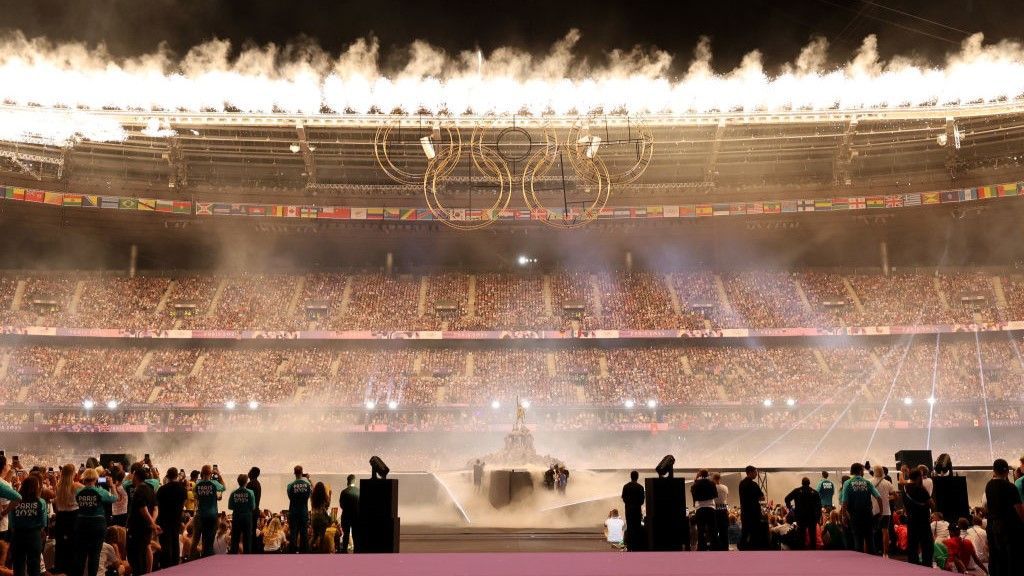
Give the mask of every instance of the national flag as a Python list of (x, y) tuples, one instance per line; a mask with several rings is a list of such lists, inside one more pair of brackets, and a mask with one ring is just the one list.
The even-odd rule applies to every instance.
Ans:
[(120, 198), (113, 196), (100, 196), (100, 205), (99, 203), (101, 209), (116, 209), (120, 208)]
[(99, 207), (99, 196), (95, 195), (82, 195), (82, 207), (93, 208)]
[(894, 208), (903, 207), (903, 197), (900, 193), (895, 195), (885, 195), (885, 208)]
[(191, 201), (172, 201), (172, 212), (178, 214), (192, 214), (192, 205)]
[[(422, 221), (431, 221), (435, 219), (433, 214), (429, 208), (416, 208), (416, 214), (415, 219)], [(513, 219), (515, 216), (514, 210), (513, 212)]]
[(866, 207), (870, 209), (885, 208), (885, 202), (884, 197), (880, 196), (871, 196), (866, 198)]
[(25, 193), (25, 198), (23, 199), (27, 202), (38, 203), (45, 203), (45, 193), (41, 191), (33, 190), (27, 190)]
[(284, 216), (290, 218), (297, 218), (299, 215), (299, 207), (295, 205), (289, 205), (285, 207)]
[(44, 197), (44, 203), (50, 205), (62, 205), (63, 197), (63, 193), (51, 192), (45, 192)]
[(232, 205), (225, 203), (213, 203), (213, 213), (216, 215), (231, 215), (233, 211)]
[(760, 202), (748, 202), (746, 205), (746, 214), (764, 214), (764, 203)]
[(847, 210), (850, 208), (849, 203), (849, 197), (836, 197), (832, 199), (832, 211), (838, 211)]
[(389, 220), (396, 220), (400, 219), (401, 211), (397, 208), (389, 208), (385, 207), (384, 210), (384, 219)]
[(204, 202), (196, 202), (196, 215), (212, 215), (212, 203)]
[(521, 208), (516, 210), (516, 220), (532, 220), (533, 216), (531, 209)]
[[(26, 198), (26, 189), (22, 187), (14, 187), (13, 189), (9, 188), (8, 194), (12, 194), (14, 196), (8, 195), (8, 198), (24, 201)], [(13, 192), (10, 191), (13, 190)]]
[[(367, 210), (367, 214), (366, 218), (369, 220), (382, 220), (384, 216), (384, 209), (380, 207), (370, 207), (365, 210)], [(462, 212), (465, 214), (465, 211)]]
[(156, 205), (157, 201), (155, 199), (139, 198), (136, 203), (136, 209), (140, 211), (156, 211)]
[(648, 218), (660, 218), (664, 216), (663, 206), (657, 205), (659, 206), (648, 206), (646, 209), (646, 214)]
[(768, 214), (777, 214), (781, 213), (782, 209), (781, 203), (777, 201), (768, 201), (763, 203), (763, 213)]
[(159, 212), (173, 212), (173, 201), (169, 200), (156, 200), (155, 210)]
[(904, 196), (904, 206), (917, 206), (921, 204), (921, 197), (920, 193), (905, 193)]
[(642, 206), (640, 207), (635, 207), (631, 208), (631, 217), (636, 218), (646, 218), (646, 206)]
[(680, 206), (676, 205), (664, 205), (663, 208), (663, 217), (668, 218), (680, 218), (681, 214)]
[(926, 192), (921, 194), (921, 203), (926, 205), (933, 204), (939, 204), (940, 200), (939, 193), (935, 192)]
[(246, 206), (247, 215), (252, 216), (266, 216), (268, 211), (268, 206), (264, 205), (255, 204), (251, 204)]
[(998, 192), (996, 186), (982, 186), (977, 189), (979, 199), (984, 199), (993, 198), (998, 196)]
[(692, 218), (696, 217), (696, 209), (695, 205), (682, 205), (678, 207), (679, 213), (679, 217), (686, 218)]
[(814, 204), (815, 211), (832, 211), (832, 198), (826, 199), (815, 199)]
[(272, 217), (285, 217), (287, 208), (287, 206), (283, 205), (273, 205), (271, 212)]
[(139, 209), (139, 199), (133, 198), (124, 197), (120, 197), (118, 200), (118, 209), (125, 210), (135, 210)]
[(972, 201), (977, 200), (977, 190), (973, 188), (967, 188), (960, 190), (960, 201)]
[(781, 202), (781, 213), (794, 213), (798, 211), (797, 201), (793, 200), (786, 200)]
[(723, 203), (717, 203), (712, 205), (712, 216), (728, 216), (730, 213), (730, 205)]
[(939, 193), (941, 203), (954, 203), (960, 201), (960, 191), (954, 190), (952, 191), (943, 191)]
[[(400, 210), (400, 220), (417, 220), (417, 213), (416, 209), (410, 209), (406, 208)], [(502, 219), (505, 219), (507, 213), (510, 217), (513, 214), (509, 211), (505, 210), (501, 210), (498, 216)]]
[(13, 199), (13, 193), (14, 187), (0, 187), (0, 198)]
[(1006, 184), (1001, 184), (997, 186), (998, 197), (1014, 196), (1018, 196), (1018, 187), (1017, 183), (1008, 183)]
[(865, 197), (852, 197), (848, 198), (850, 210), (861, 210), (866, 209), (866, 201)]
[(237, 216), (244, 216), (248, 214), (248, 204), (243, 204), (238, 203), (234, 204), (229, 204), (229, 214)]
[(62, 205), (65, 207), (82, 207), (82, 196), (77, 194), (66, 194), (63, 196)]
[(615, 207), (613, 215), (614, 218), (630, 218), (632, 214), (631, 209), (627, 207)]
[(815, 211), (815, 202), (812, 200), (797, 200), (797, 212), (811, 212)]
[(318, 208), (315, 206), (301, 206), (299, 210), (299, 214), (300, 218), (310, 218), (314, 219), (318, 217)]
[(713, 206), (709, 204), (699, 204), (695, 206), (696, 217), (708, 217), (713, 216), (714, 212)]
[(340, 219), (347, 220), (351, 218), (351, 209), (348, 207), (341, 207), (332, 206), (328, 207), (320, 207), (318, 218), (331, 219)]

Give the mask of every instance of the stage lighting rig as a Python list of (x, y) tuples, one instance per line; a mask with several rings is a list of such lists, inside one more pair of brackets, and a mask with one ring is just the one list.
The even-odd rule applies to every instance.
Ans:
[(675, 459), (673, 455), (666, 455), (659, 463), (655, 469), (656, 472), (659, 478), (665, 477), (674, 478), (674, 469)]
[(372, 479), (385, 479), (390, 471), (389, 467), (384, 462), (379, 456), (374, 455), (370, 458), (369, 463), (371, 467)]

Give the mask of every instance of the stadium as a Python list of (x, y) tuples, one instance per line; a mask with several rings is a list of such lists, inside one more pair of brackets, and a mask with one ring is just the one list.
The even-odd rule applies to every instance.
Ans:
[[(877, 37), (865, 38), (844, 65), (825, 60), (825, 40), (814, 39), (780, 72), (747, 57), (731, 72), (714, 69), (706, 38), (678, 76), (655, 49), (638, 48), (583, 65), (574, 29), (539, 56), (517, 46), (453, 52), (415, 40), (404, 68), (394, 68), (375, 41), (359, 40), (324, 62), (324, 51), (208, 42), (174, 60), (165, 50), (123, 59), (96, 47), (16, 31), (0, 41), (0, 286), (0, 407), (5, 480), (17, 488), (38, 473), (45, 492), (98, 465), (104, 482), (115, 460), (158, 483), (171, 465), (183, 474), (213, 463), (217, 480), (261, 468), (263, 510), (246, 521), (269, 552), (270, 523), (287, 519), (294, 469), (325, 485), (337, 533), (343, 531), (335, 502), (350, 473), (372, 488), (381, 467), (402, 485), (390, 546), (373, 550), (429, 552), (586, 551), (604, 560), (570, 569), (556, 556), (523, 560), (537, 574), (630, 570), (653, 575), (677, 562), (669, 556), (613, 554), (600, 528), (633, 469), (649, 482), (645, 529), (652, 551), (704, 550), (699, 499), (678, 488), (686, 537), (657, 523), (653, 487), (666, 485), (663, 455), (670, 454), (688, 492), (699, 469), (718, 471), (734, 497), (717, 508), (751, 523), (734, 495), (749, 464), (764, 495), (764, 541), (727, 553), (719, 572), (744, 555), (796, 574), (809, 563), (758, 550), (803, 548), (785, 537), (794, 523), (787, 494), (805, 477), (852, 475), (850, 462), (884, 467), (901, 513), (907, 463), (924, 463), (936, 476), (938, 506), (1000, 532), (990, 497), (994, 461), (1015, 467), (1024, 445), (1024, 260), (1018, 227), (1024, 212), (1024, 51), (1012, 41), (972, 34), (928, 67), (880, 55)], [(169, 562), (158, 545), (133, 556), (131, 523), (121, 571), (258, 570), (238, 557), (216, 558), (187, 511), (175, 527), (189, 543)], [(900, 524), (889, 519), (871, 552), (822, 558), (831, 573), (909, 573), (918, 552), (895, 547)], [(81, 571), (69, 542), (77, 536), (59, 502), (44, 541), (54, 542), (46, 573)], [(495, 557), (463, 555), (423, 569), (445, 574), (447, 561), (494, 573)], [(941, 26), (921, 16), (865, 2), (877, 19)], [(349, 551), (317, 530), (315, 501), (310, 536), (319, 552)], [(991, 573), (1016, 573), (1018, 558), (1000, 559), (992, 548)], [(406, 574), (363, 559), (344, 570)], [(344, 568), (344, 564), (309, 564), (311, 574)]]

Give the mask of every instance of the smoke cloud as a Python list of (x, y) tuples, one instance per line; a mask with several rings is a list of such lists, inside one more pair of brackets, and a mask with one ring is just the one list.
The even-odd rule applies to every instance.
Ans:
[[(845, 62), (830, 54), (826, 38), (814, 38), (793, 60), (776, 70), (766, 70), (760, 51), (749, 52), (734, 71), (715, 71), (710, 40), (701, 38), (688, 62), (656, 48), (611, 49), (598, 61), (577, 54), (580, 32), (571, 30), (544, 54), (532, 54), (514, 47), (503, 47), (486, 54), (470, 50), (453, 54), (419, 40), (393, 54), (383, 54), (376, 38), (358, 39), (340, 54), (331, 54), (306, 38), (287, 45), (244, 46), (236, 51), (227, 40), (211, 40), (178, 57), (165, 48), (134, 58), (114, 58), (103, 45), (62, 44), (14, 33), (0, 39), (0, 99), (6, 104), (0, 138), (11, 140), (37, 138), (61, 141), (76, 137), (97, 140), (120, 140), (126, 135), (116, 120), (89, 111), (113, 109), (144, 112), (179, 111), (316, 114), (320, 113), (533, 114), (576, 114), (599, 113), (671, 114), (845, 109), (956, 105), (1013, 100), (1024, 94), (1024, 47), (1011, 40), (985, 44), (983, 34), (973, 34), (939, 64), (904, 57), (881, 60), (876, 36), (869, 36)], [(680, 77), (671, 76), (675, 69), (687, 71)]]

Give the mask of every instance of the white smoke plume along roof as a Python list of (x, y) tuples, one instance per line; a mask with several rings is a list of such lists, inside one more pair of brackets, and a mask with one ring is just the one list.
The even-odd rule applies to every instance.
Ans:
[[(1024, 47), (1012, 41), (985, 44), (982, 34), (974, 34), (937, 66), (902, 57), (880, 60), (876, 36), (868, 36), (847, 63), (830, 67), (826, 39), (814, 39), (793, 61), (770, 73), (763, 65), (761, 52), (748, 53), (738, 68), (724, 74), (713, 71), (710, 42), (700, 41), (683, 75), (672, 79), (674, 56), (663, 51), (639, 48), (609, 51), (600, 65), (573, 53), (580, 34), (573, 30), (540, 57), (512, 48), (500, 48), (487, 55), (472, 51), (451, 55), (420, 41), (410, 44), (405, 66), (394, 70), (381, 69), (379, 45), (372, 39), (356, 41), (341, 55), (331, 55), (313, 44), (248, 48), (234, 55), (227, 41), (214, 40), (196, 47), (178, 59), (165, 50), (134, 58), (114, 58), (102, 47), (57, 43), (11, 34), (0, 41), (0, 139), (65, 142), (77, 138), (101, 141), (123, 140), (127, 135), (118, 118), (89, 111), (186, 112), (317, 115), (326, 110), (338, 114), (393, 113), (461, 115), (520, 114), (567, 116), (594, 112), (681, 116), (707, 113), (901, 109), (928, 108), (1013, 101), (1024, 95)], [(150, 126), (142, 133), (156, 137), (174, 135), (166, 126)]]

